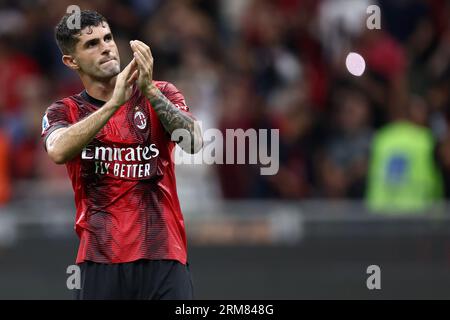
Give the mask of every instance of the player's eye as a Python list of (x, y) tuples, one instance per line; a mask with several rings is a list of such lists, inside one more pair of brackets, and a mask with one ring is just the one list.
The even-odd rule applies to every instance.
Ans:
[(87, 47), (90, 48), (94, 47), (96, 44), (96, 42), (92, 41), (87, 43)]
[(104, 39), (106, 43), (107, 42), (108, 42), (112, 40), (112, 35), (108, 34), (110, 35), (106, 35)]

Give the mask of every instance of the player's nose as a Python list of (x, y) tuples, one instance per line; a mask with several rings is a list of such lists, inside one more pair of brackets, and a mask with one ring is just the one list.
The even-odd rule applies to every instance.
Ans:
[(107, 55), (109, 55), (112, 51), (111, 45), (108, 43), (104, 41), (103, 42), (102, 40), (101, 45), (102, 54)]
[(101, 51), (101, 55), (105, 57), (113, 56), (113, 52), (110, 47), (106, 46), (104, 46)]

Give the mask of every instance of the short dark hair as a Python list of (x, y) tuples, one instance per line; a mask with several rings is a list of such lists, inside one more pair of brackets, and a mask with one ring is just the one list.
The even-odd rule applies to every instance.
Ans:
[(62, 18), (55, 28), (55, 36), (58, 46), (63, 54), (69, 54), (73, 53), (76, 45), (78, 41), (78, 36), (81, 35), (81, 30), (87, 27), (95, 27), (107, 22), (106, 18), (97, 12), (89, 10), (81, 10), (80, 13), (80, 29), (76, 28), (70, 28), (68, 22), (68, 18), (73, 17), (73, 13), (68, 13), (62, 17)]

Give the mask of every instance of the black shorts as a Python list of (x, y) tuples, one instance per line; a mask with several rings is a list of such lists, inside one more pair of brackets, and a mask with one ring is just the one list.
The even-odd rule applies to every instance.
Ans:
[(104, 299), (137, 299), (142, 300), (146, 299), (159, 300), (189, 300), (193, 299), (193, 286), (188, 263), (184, 265), (177, 261), (169, 260), (139, 260), (127, 263), (109, 264), (98, 263), (87, 261), (79, 264), (81, 275), (81, 288), (75, 291), (75, 298), (79, 300)]

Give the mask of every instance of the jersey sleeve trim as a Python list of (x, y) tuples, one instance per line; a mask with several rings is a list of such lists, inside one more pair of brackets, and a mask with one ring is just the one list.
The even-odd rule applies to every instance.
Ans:
[(43, 141), (44, 150), (47, 151), (46, 144), (47, 141), (50, 135), (56, 130), (61, 128), (65, 128), (69, 126), (70, 125), (66, 125), (60, 124), (59, 125), (55, 125), (50, 128), (46, 133), (44, 138)]

